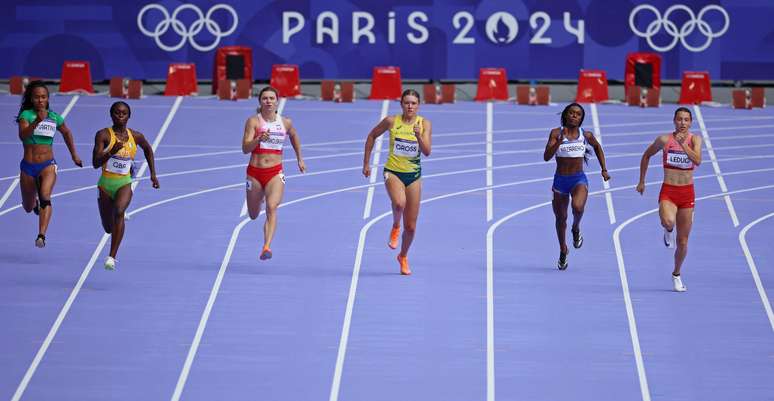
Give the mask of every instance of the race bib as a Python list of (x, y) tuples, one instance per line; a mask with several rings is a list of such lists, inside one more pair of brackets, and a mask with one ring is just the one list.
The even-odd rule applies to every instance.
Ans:
[(41, 122), (36, 126), (34, 130), (33, 135), (38, 136), (47, 137), (51, 138), (54, 137), (56, 130), (56, 122), (49, 118), (47, 118)]
[(679, 151), (669, 150), (667, 156), (667, 165), (671, 167), (682, 169), (689, 169), (693, 167), (693, 163), (685, 152)]
[[(268, 140), (260, 142), (260, 148), (263, 149), (274, 150), (281, 151), (283, 147), (285, 140), (286, 136), (284, 132), (273, 132), (269, 131), (269, 136)], [(259, 131), (259, 135), (263, 135), (263, 131)]]
[(560, 157), (564, 157), (575, 158), (584, 157), (586, 150), (586, 145), (582, 142), (564, 142), (560, 144), (557, 154)]
[(129, 175), (132, 166), (132, 160), (128, 158), (124, 158), (118, 157), (114, 155), (107, 161), (106, 168), (107, 171), (116, 174), (123, 175)]
[(415, 141), (399, 138), (394, 138), (393, 155), (404, 157), (414, 158), (419, 155), (419, 146), (417, 141)]

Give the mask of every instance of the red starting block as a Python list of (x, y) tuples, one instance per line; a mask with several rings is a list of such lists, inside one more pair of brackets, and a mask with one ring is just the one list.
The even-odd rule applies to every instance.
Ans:
[(169, 65), (167, 80), (167, 82), (164, 93), (165, 96), (179, 96), (198, 95), (198, 89), (196, 75), (196, 66), (192, 63), (174, 63)]
[(336, 84), (333, 80), (322, 80), (321, 83), (321, 100), (326, 101), (334, 101), (334, 92)]
[(31, 82), (36, 81), (41, 79), (39, 78), (30, 77), (24, 76), (11, 76), (9, 80), (9, 90), (10, 94), (15, 95), (22, 95), (26, 89), (27, 85)]
[(522, 85), (517, 86), (516, 94), (517, 104), (522, 105), (548, 105), (550, 102), (550, 87), (545, 85), (534, 86)]
[(433, 83), (423, 84), (423, 92), (424, 102), (428, 104), (437, 104), (441, 103), (440, 85), (439, 85)]
[(224, 46), (217, 49), (215, 57), (213, 77), (212, 93), (217, 95), (218, 85), (221, 80), (235, 80), (246, 79), (251, 82), (253, 81), (252, 48), (243, 46)]
[(479, 71), (479, 75), (477, 89), (477, 93), (475, 97), (475, 101), (503, 100), (504, 101), (508, 99), (508, 92), (506, 72), (504, 68), (481, 68)]
[(757, 108), (762, 108), (766, 106), (765, 88), (761, 87), (755, 87), (751, 89), (751, 101), (752, 107)]
[(278, 90), (281, 97), (295, 97), (301, 95), (300, 86), (300, 75), (298, 65), (284, 64), (276, 64), (272, 66), (270, 85)]
[(62, 92), (79, 92), (94, 93), (90, 72), (90, 65), (88, 61), (65, 61), (63, 65), (59, 91)]
[(339, 86), (340, 88), (337, 95), (336, 93), (334, 101), (345, 103), (352, 103), (355, 97), (354, 86), (354, 82), (341, 82)]
[(743, 89), (736, 89), (732, 91), (732, 107), (736, 109), (752, 109), (752, 94), (749, 88)]
[(698, 104), (704, 101), (712, 101), (711, 87), (710, 82), (709, 73), (705, 71), (685, 71), (683, 74), (679, 104)]
[(140, 99), (144, 93), (142, 88), (143, 84), (141, 80), (128, 80), (127, 97), (130, 99)]
[(456, 98), (455, 93), (456, 95), (456, 88), (455, 84), (441, 84), (441, 103), (455, 103)]
[(247, 99), (251, 97), (252, 93), (252, 82), (247, 79), (231, 80), (223, 79), (218, 82), (217, 89), (217, 97), (221, 100), (228, 100)]
[(576, 96), (576, 102), (583, 103), (594, 103), (608, 100), (608, 82), (606, 76), (606, 72), (601, 70), (581, 70), (579, 76), (578, 88)]
[(402, 85), (400, 68), (392, 66), (380, 66), (373, 68), (372, 79), (372, 84), (369, 99), (377, 100), (382, 99), (400, 99), (402, 92)]

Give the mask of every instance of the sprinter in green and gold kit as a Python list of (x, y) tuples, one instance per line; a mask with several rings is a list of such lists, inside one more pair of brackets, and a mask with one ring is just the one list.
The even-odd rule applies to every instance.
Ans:
[(154, 188), (159, 188), (159, 183), (156, 176), (154, 156), (152, 147), (141, 133), (129, 129), (127, 125), (131, 112), (129, 105), (121, 101), (113, 103), (110, 109), (110, 115), (113, 122), (113, 126), (99, 130), (96, 134), (93, 153), (92, 165), (95, 169), (102, 168), (102, 173), (98, 182), (98, 188), (99, 194), (98, 203), (101, 220), (103, 228), (107, 234), (111, 234), (111, 242), (110, 253), (105, 262), (104, 266), (106, 270), (114, 270), (116, 263), (115, 258), (124, 233), (125, 212), (132, 198), (132, 191), (133, 161), (139, 146), (143, 151), (151, 174), (150, 178)]
[(385, 118), (371, 130), (366, 140), (363, 170), (364, 177), (369, 177), (371, 173), (370, 156), (376, 139), (389, 129), (389, 155), (384, 167), (385, 186), (392, 202), (393, 222), (388, 246), (393, 249), (397, 248), (402, 218), (404, 227), (400, 252), (397, 258), (400, 265), (400, 272), (403, 276), (412, 274), (407, 259), (408, 250), (414, 238), (421, 197), (421, 155), (429, 156), (431, 152), (431, 122), (417, 114), (420, 101), (420, 95), (415, 90), (405, 90), (401, 97), (402, 114)]

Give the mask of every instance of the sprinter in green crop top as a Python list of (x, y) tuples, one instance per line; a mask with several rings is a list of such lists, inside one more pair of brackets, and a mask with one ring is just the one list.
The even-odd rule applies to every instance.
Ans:
[(45, 236), (52, 212), (51, 201), (51, 196), (56, 179), (56, 162), (53, 156), (52, 143), (56, 131), (61, 132), (74, 162), (77, 166), (82, 167), (82, 162), (77, 153), (71, 132), (60, 115), (49, 109), (49, 91), (42, 81), (33, 81), (26, 87), (19, 113), (16, 118), (19, 128), (19, 137), (24, 147), (24, 156), (20, 164), (20, 176), (19, 181), (22, 198), (22, 206), (27, 213), (34, 212), (39, 215), (39, 233), (34, 244), (40, 248), (44, 247), (46, 242)]

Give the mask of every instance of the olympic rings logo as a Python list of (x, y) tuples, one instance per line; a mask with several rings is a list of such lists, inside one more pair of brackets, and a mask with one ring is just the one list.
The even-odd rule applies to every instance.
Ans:
[[(158, 4), (148, 4), (141, 9), (137, 16), (137, 26), (143, 34), (154, 39), (159, 48), (168, 52), (176, 51), (182, 48), (187, 40), (194, 49), (203, 52), (211, 51), (219, 44), (221, 39), (231, 34), (236, 30), (238, 23), (237, 13), (232, 7), (226, 4), (218, 4), (211, 7), (205, 15), (200, 8), (192, 4), (179, 5), (170, 15), (166, 8)], [(222, 9), (231, 14), (233, 24), (228, 30), (223, 31), (219, 24), (211, 18), (214, 13)], [(146, 28), (143, 24), (143, 17), (149, 10), (158, 10), (164, 18), (151, 30)], [(178, 19), (178, 15), (184, 10), (192, 10), (198, 18), (188, 28)], [(195, 38), (204, 28), (216, 38), (212, 44), (204, 46), (198, 43)], [(171, 28), (180, 38), (179, 42), (171, 46), (161, 42), (161, 37)]]
[[(633, 9), (629, 17), (629, 24), (633, 33), (646, 39), (651, 48), (660, 52), (666, 52), (672, 50), (679, 40), (686, 49), (693, 52), (701, 52), (708, 48), (714, 39), (723, 35), (729, 27), (730, 19), (726, 10), (718, 5), (708, 5), (701, 9), (697, 16), (687, 5), (676, 4), (668, 8), (662, 17), (658, 9), (648, 4), (642, 4)], [(716, 33), (704, 19), (706, 13), (713, 10), (720, 12), (724, 20), (724, 26)], [(651, 12), (655, 15), (655, 19), (647, 25), (645, 32), (638, 30), (634, 23), (635, 18), (642, 10)], [(662, 29), (673, 38), (668, 45), (664, 46), (654, 44), (652, 38)], [(670, 20), (670, 15), (677, 10), (683, 11), (688, 14), (689, 18), (679, 29), (675, 23)], [(692, 46), (685, 40), (696, 29), (707, 38), (700, 46)]]

